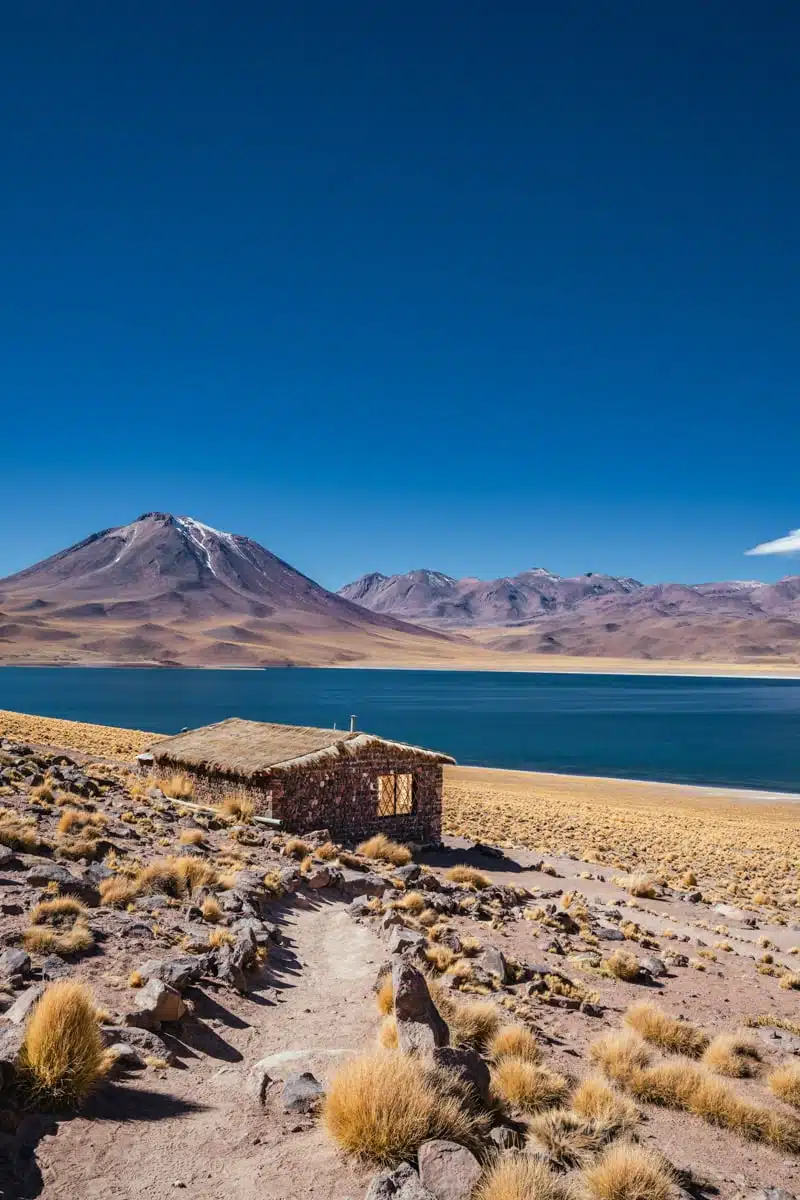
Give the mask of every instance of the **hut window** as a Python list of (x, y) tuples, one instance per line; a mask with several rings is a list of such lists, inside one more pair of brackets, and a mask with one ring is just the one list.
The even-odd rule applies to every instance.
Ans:
[(394, 774), (381, 775), (377, 777), (378, 797), (377, 810), (378, 816), (392, 816), (412, 813), (414, 809), (414, 778), (412, 774)]

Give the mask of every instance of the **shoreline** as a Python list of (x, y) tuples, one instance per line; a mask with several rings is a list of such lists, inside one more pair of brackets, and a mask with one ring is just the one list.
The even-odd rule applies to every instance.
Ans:
[[(677, 804), (681, 802), (708, 804), (725, 803), (793, 806), (800, 803), (800, 793), (732, 785), (710, 785), (623, 777), (539, 771), (514, 768), (456, 764), (445, 769), (445, 784), (508, 788), (516, 792), (543, 792), (588, 795), (594, 791), (610, 800), (651, 802), (664, 794)], [(113, 758), (128, 762), (155, 742), (171, 735), (157, 732), (63, 719), (0, 709), (0, 736), (95, 756)]]

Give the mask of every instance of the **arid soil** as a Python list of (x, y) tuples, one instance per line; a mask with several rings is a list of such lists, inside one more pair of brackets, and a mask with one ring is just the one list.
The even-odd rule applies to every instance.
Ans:
[[(163, 1199), (184, 1190), (201, 1200), (364, 1196), (376, 1166), (344, 1156), (314, 1111), (285, 1111), (284, 1082), (307, 1070), (327, 1089), (343, 1061), (391, 1036), (392, 1017), (382, 1019), (372, 990), (382, 966), (406, 938), (415, 960), (455, 1006), (488, 999), (502, 1020), (522, 1021), (535, 1035), (545, 1063), (572, 1083), (591, 1073), (591, 1047), (602, 1034), (622, 1029), (627, 1008), (644, 998), (712, 1035), (746, 1029), (757, 1055), (742, 1078), (714, 1076), (743, 1098), (784, 1118), (786, 1137), (774, 1146), (682, 1111), (641, 1103), (636, 1138), (680, 1169), (673, 1196), (730, 1200), (770, 1185), (796, 1191), (800, 1168), (800, 1113), (771, 1094), (768, 1073), (781, 1062), (800, 1062), (799, 844), (794, 804), (735, 800), (693, 789), (453, 769), (447, 779), (445, 848), (417, 853), (407, 869), (345, 853), (314, 838), (305, 846), (230, 814), (195, 812), (130, 772), (129, 760), (147, 734), (1, 715), (0, 952), (29, 949), (29, 963), (4, 981), (0, 1002), (7, 1013), (36, 987), (62, 973), (89, 984), (108, 1046), (133, 1039), (128, 1067), (121, 1060), (77, 1114), (21, 1108), (12, 1087), (1, 1090), (0, 1196)], [(79, 896), (92, 943), (58, 953), (30, 938), (34, 906), (61, 895)], [(187, 1011), (140, 1029), (140, 999), (161, 970), (156, 964), (200, 963), (195, 978), (177, 987)], [(152, 889), (146, 869), (162, 859), (193, 860), (202, 882), (167, 893)], [(257, 931), (257, 945), (237, 974), (231, 954), (243, 945), (243, 924)], [(133, 885), (127, 903), (115, 902), (108, 882)], [(64, 813), (72, 810), (95, 823), (64, 830)], [(614, 973), (620, 955), (627, 956), (626, 979)], [(460, 863), (476, 872), (449, 878)], [(12, 1023), (0, 1013), (0, 1036)]]

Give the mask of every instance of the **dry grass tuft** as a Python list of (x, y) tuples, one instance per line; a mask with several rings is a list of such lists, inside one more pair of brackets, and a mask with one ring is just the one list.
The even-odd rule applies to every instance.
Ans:
[(486, 1128), (484, 1120), (467, 1109), (457, 1096), (444, 1093), (437, 1085), (437, 1077), (417, 1058), (378, 1051), (348, 1061), (334, 1075), (325, 1098), (322, 1117), (327, 1132), (342, 1149), (361, 1160), (389, 1166), (413, 1159), (420, 1145), (426, 1140), (439, 1138), (474, 1147)]
[(219, 812), (223, 817), (234, 820), (242, 824), (251, 824), (255, 813), (255, 803), (241, 791), (224, 796)]
[(586, 1194), (593, 1200), (670, 1200), (676, 1194), (674, 1173), (661, 1155), (646, 1147), (622, 1142), (608, 1147), (597, 1162), (584, 1170), (580, 1181)]
[(66, 808), (58, 821), (57, 832), (61, 835), (65, 835), (76, 829), (82, 830), (85, 836), (91, 837), (96, 835), (107, 823), (104, 815), (99, 813), (92, 813), (71, 808)]
[(103, 1073), (106, 1061), (103, 1045), (95, 1016), (95, 1007), (89, 992), (83, 985), (69, 981), (59, 981), (48, 987), (29, 1019), (20, 1058), (21, 1073), (37, 1099), (63, 1104), (76, 1104), (86, 1097)]
[(393, 998), (393, 987), (391, 975), (387, 974), (376, 993), (376, 1000), (379, 1011), (382, 1015), (386, 1016), (392, 1013), (394, 1001)]
[(293, 837), (288, 839), (284, 847), (284, 855), (299, 860), (306, 858), (312, 851), (311, 845), (300, 838)]
[(378, 1044), (386, 1050), (396, 1050), (399, 1045), (396, 1020), (393, 1015), (387, 1015), (381, 1024), (378, 1035)]
[(608, 1077), (624, 1086), (635, 1072), (646, 1068), (651, 1060), (651, 1054), (645, 1042), (636, 1034), (631, 1031), (622, 1030), (618, 1032), (609, 1032), (592, 1043), (589, 1049), (590, 1060), (602, 1069)]
[(181, 773), (176, 773), (167, 779), (160, 781), (160, 786), (165, 796), (175, 799), (189, 799), (193, 796), (194, 786), (192, 779), (186, 775)]
[(201, 910), (204, 920), (210, 923), (216, 923), (222, 918), (223, 911), (218, 901), (212, 896), (208, 896), (201, 906)]
[(209, 931), (208, 940), (209, 947), (216, 948), (228, 944), (234, 944), (237, 936), (228, 930), (221, 928), (215, 928)]
[(567, 1080), (550, 1069), (536, 1065), (520, 1058), (506, 1057), (494, 1066), (491, 1071), (492, 1089), (496, 1097), (507, 1106), (525, 1113), (536, 1113), (562, 1104), (569, 1090)]
[(45, 782), (30, 789), (28, 796), (30, 802), (45, 805), (51, 805), (55, 803), (56, 797), (56, 791), (49, 782)]
[(102, 903), (110, 907), (126, 907), (134, 901), (139, 895), (139, 886), (135, 881), (125, 877), (117, 876), (102, 881), (99, 888)]
[(773, 1070), (767, 1078), (767, 1082), (774, 1095), (785, 1102), (800, 1109), (800, 1062), (793, 1061), (781, 1065)]
[(640, 965), (638, 959), (627, 950), (617, 949), (603, 963), (603, 970), (614, 977), (626, 982), (632, 982), (639, 978), (640, 972)]
[(552, 1166), (563, 1171), (584, 1166), (590, 1162), (608, 1140), (605, 1129), (569, 1110), (553, 1110), (534, 1117), (529, 1124), (529, 1143), (535, 1150), (546, 1153)]
[(425, 949), (424, 953), (427, 960), (435, 970), (441, 973), (447, 970), (452, 964), (456, 957), (453, 950), (449, 947), (444, 945), (430, 944)]
[(329, 841), (322, 844), (319, 848), (314, 851), (315, 856), (322, 861), (329, 861), (335, 858), (338, 853), (338, 848), (333, 842)]
[(496, 1005), (488, 1001), (477, 1000), (464, 1002), (452, 1003), (449, 1012), (444, 1012), (441, 1003), (437, 998), (435, 1002), (450, 1029), (452, 1043), (457, 1045), (463, 1043), (481, 1051), (485, 1050), (503, 1020), (502, 1013)]
[(19, 818), (11, 809), (0, 809), (0, 843), (12, 850), (30, 853), (35, 853), (45, 844), (39, 836), (35, 822), (31, 820)]
[(659, 889), (656, 882), (650, 875), (643, 873), (635, 873), (627, 877), (622, 884), (629, 893), (631, 895), (637, 898), (654, 898), (659, 894)]
[(419, 891), (409, 891), (402, 898), (396, 902), (394, 906), (413, 915), (418, 915), (423, 912), (426, 906), (426, 901), (424, 896)]
[(586, 1119), (596, 1122), (608, 1130), (611, 1136), (633, 1130), (641, 1119), (641, 1114), (630, 1099), (612, 1087), (600, 1075), (585, 1078), (571, 1097), (571, 1106), (574, 1111)]
[(490, 878), (483, 872), (466, 864), (452, 866), (446, 873), (446, 877), (450, 882), (461, 883), (479, 890), (489, 887), (491, 883)]
[(205, 838), (205, 834), (203, 830), (195, 828), (188, 828), (181, 831), (178, 839), (181, 844), (186, 845), (192, 845), (197, 846), (203, 843)]
[(145, 977), (137, 970), (133, 970), (128, 977), (128, 986), (132, 988), (139, 988), (143, 986), (146, 981)]
[(407, 846), (393, 841), (380, 832), (357, 846), (357, 853), (374, 860), (383, 861), (396, 866), (403, 866), (408, 864), (412, 857), (411, 852)]
[(35, 925), (24, 931), (23, 943), (27, 951), (43, 954), (56, 953), (65, 957), (87, 952), (94, 944), (94, 937), (88, 926), (82, 921), (77, 921), (70, 928), (64, 929), (54, 928), (48, 925)]
[(670, 1053), (684, 1054), (689, 1057), (696, 1058), (703, 1054), (709, 1044), (709, 1038), (703, 1031), (687, 1021), (678, 1020), (665, 1012), (651, 1001), (641, 1001), (630, 1007), (625, 1014), (625, 1022), (647, 1041)]
[(63, 896), (47, 901), (39, 901), (30, 912), (30, 922), (34, 925), (48, 924), (53, 925), (72, 925), (78, 918), (86, 915), (86, 909), (77, 899), (67, 896)]
[(800, 990), (800, 973), (788, 971), (780, 977), (779, 986), (785, 990)]
[(135, 882), (140, 892), (146, 894), (160, 893), (179, 898), (189, 895), (197, 888), (208, 886), (216, 881), (216, 875), (212, 867), (202, 859), (189, 856), (160, 858), (142, 869), (137, 876)]
[(533, 1064), (539, 1063), (541, 1056), (541, 1050), (534, 1036), (527, 1027), (520, 1024), (509, 1024), (501, 1026), (490, 1040), (488, 1048), (490, 1057), (496, 1062), (510, 1056), (518, 1058)]
[(520, 1153), (507, 1153), (493, 1161), (477, 1186), (474, 1200), (568, 1200), (570, 1192), (557, 1176), (543, 1163), (531, 1156)]
[(753, 1038), (743, 1033), (723, 1033), (715, 1037), (709, 1044), (703, 1055), (703, 1063), (717, 1073), (731, 1078), (745, 1078), (754, 1075), (758, 1064), (762, 1058), (761, 1049)]

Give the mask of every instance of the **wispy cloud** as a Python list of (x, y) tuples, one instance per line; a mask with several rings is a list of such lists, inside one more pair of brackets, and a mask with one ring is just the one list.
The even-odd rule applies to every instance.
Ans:
[(796, 529), (783, 537), (757, 545), (751, 549), (745, 551), (746, 555), (792, 554), (800, 552), (800, 529)]

